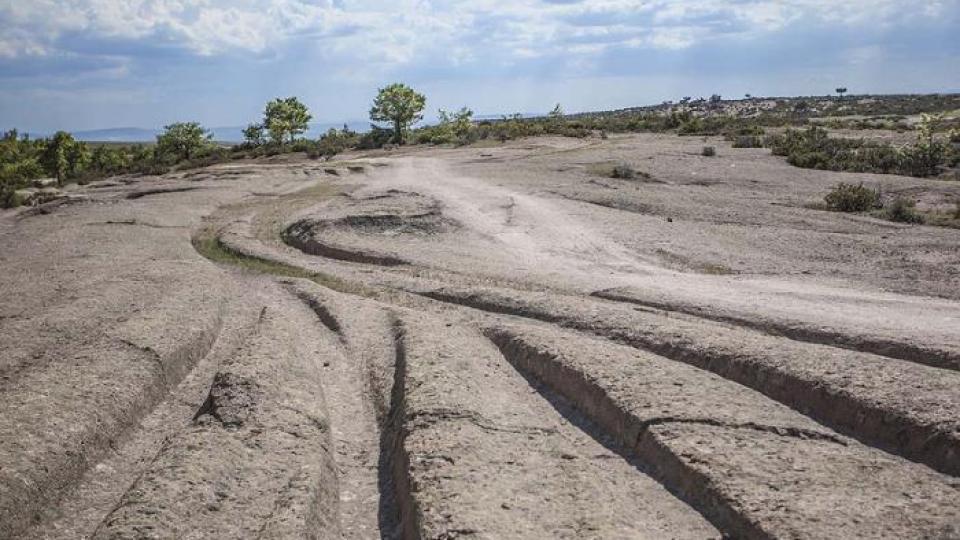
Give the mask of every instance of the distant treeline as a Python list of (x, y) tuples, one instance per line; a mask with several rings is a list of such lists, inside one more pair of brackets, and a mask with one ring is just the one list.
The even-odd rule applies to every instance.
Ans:
[[(172, 169), (204, 166), (223, 161), (301, 151), (312, 158), (329, 158), (347, 150), (380, 148), (408, 143), (465, 145), (482, 140), (505, 141), (530, 136), (605, 137), (609, 133), (642, 132), (670, 132), (692, 136), (724, 135), (736, 147), (768, 147), (796, 166), (835, 170), (933, 176), (958, 165), (960, 136), (956, 117), (945, 121), (942, 116), (929, 116), (919, 125), (917, 143), (904, 147), (831, 137), (817, 124), (837, 128), (878, 128), (914, 130), (901, 114), (960, 110), (960, 95), (852, 97), (722, 100), (719, 95), (694, 100), (690, 98), (657, 106), (606, 112), (565, 115), (559, 104), (546, 116), (531, 118), (514, 115), (495, 120), (474, 121), (472, 111), (466, 107), (450, 112), (440, 109), (438, 124), (411, 129), (421, 119), (427, 98), (399, 82), (381, 89), (370, 110), (371, 130), (361, 134), (347, 127), (332, 129), (316, 139), (303, 138), (311, 118), (308, 108), (295, 97), (274, 99), (265, 106), (262, 120), (243, 129), (245, 143), (231, 147), (215, 144), (211, 133), (195, 122), (180, 122), (166, 126), (153, 145), (94, 144), (78, 141), (70, 134), (62, 131), (48, 138), (33, 139), (14, 130), (4, 133), (0, 145), (0, 207), (18, 206), (31, 196), (31, 202), (43, 201), (42, 185), (47, 191), (70, 182), (84, 183), (100, 178), (123, 174), (162, 174)], [(805, 131), (788, 131), (783, 135), (766, 136), (767, 127), (810, 127)], [(891, 116), (848, 119), (844, 115), (895, 115)]]

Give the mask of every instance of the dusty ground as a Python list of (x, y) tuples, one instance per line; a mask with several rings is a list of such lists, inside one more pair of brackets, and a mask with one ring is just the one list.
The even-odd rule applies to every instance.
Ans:
[[(545, 138), (456, 149), (412, 149), (351, 155), (331, 164), (292, 157), (245, 161), (162, 177), (118, 178), (75, 189), (66, 203), (2, 213), (0, 222), (0, 537), (50, 538), (291, 537), (332, 538), (960, 538), (960, 230), (901, 224), (809, 208), (836, 182), (864, 182), (919, 199), (921, 208), (947, 211), (960, 196), (960, 186), (941, 181), (796, 169), (762, 149), (734, 149), (716, 139), (647, 135), (580, 140)], [(622, 160), (647, 175), (618, 181), (597, 173)], [(703, 145), (717, 146), (717, 158), (700, 156)]]

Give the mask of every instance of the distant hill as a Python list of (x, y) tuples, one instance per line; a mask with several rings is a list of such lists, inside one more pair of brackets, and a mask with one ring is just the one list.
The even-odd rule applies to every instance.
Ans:
[(129, 127), (122, 127), (120, 128), (111, 128), (95, 130), (89, 130), (73, 132), (73, 135), (76, 139), (84, 141), (109, 142), (150, 142), (154, 141), (156, 136), (159, 131), (157, 130)]

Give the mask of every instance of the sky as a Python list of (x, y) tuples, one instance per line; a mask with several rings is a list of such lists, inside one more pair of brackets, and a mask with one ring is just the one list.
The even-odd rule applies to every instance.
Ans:
[(295, 95), (309, 106), (316, 122), (363, 121), (378, 88), (399, 80), (426, 94), (428, 119), (440, 108), (470, 107), (480, 115), (548, 111), (558, 102), (566, 112), (613, 109), (702, 96), (824, 95), (843, 85), (853, 93), (910, 93), (960, 91), (960, 0), (504, 0), (391, 0), (0, 0), (0, 127), (39, 132), (126, 127), (154, 128), (176, 121), (198, 121), (207, 126), (239, 126), (258, 120), (266, 100)]

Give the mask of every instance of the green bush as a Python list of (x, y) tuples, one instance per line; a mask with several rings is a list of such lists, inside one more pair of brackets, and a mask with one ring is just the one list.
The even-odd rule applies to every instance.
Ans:
[(313, 149), (307, 155), (312, 158), (323, 158), (328, 159), (334, 156), (358, 145), (360, 140), (360, 136), (345, 124), (342, 130), (332, 128), (320, 137)]
[(866, 187), (862, 184), (857, 185), (840, 183), (824, 197), (824, 201), (829, 209), (841, 212), (860, 212), (869, 210), (877, 207), (879, 203), (879, 193), (874, 189)]
[(356, 147), (359, 149), (376, 149), (381, 148), (390, 143), (394, 136), (393, 130), (382, 128), (371, 124), (371, 130), (359, 137)]
[(788, 129), (784, 134), (767, 137), (765, 144), (770, 147), (773, 154), (787, 157), (787, 162), (798, 167), (837, 171), (883, 173), (891, 173), (922, 177), (937, 175), (941, 166), (949, 166), (952, 158), (946, 144), (935, 139), (926, 120), (919, 130), (917, 142), (899, 149), (891, 145), (865, 141), (861, 139), (831, 138), (823, 128), (814, 126), (802, 131)]
[(732, 145), (733, 148), (763, 148), (763, 140), (760, 136), (754, 135), (737, 135), (733, 138)]
[(885, 206), (885, 213), (888, 220), (904, 223), (921, 224), (924, 222), (923, 217), (915, 211), (915, 201), (901, 197), (897, 197)]
[(21, 205), (22, 202), (16, 192), (16, 189), (10, 185), (0, 185), (0, 208), (13, 208)]

